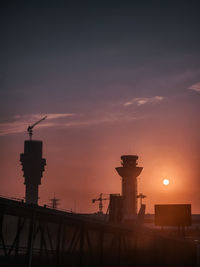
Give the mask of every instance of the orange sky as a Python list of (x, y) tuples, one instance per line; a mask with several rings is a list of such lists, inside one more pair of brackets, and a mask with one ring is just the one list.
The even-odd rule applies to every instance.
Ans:
[[(44, 141), (44, 147), (43, 151), (47, 164), (40, 188), (40, 204), (48, 203), (55, 191), (56, 197), (61, 199), (61, 208), (76, 210), (78, 212), (95, 212), (98, 208), (98, 204), (92, 204), (91, 199), (96, 197), (101, 193), (107, 194), (121, 192), (121, 183), (120, 178), (116, 172), (115, 167), (120, 166), (120, 156), (123, 154), (136, 154), (139, 156), (138, 165), (144, 167), (144, 169), (138, 180), (138, 191), (148, 196), (145, 200), (147, 207), (147, 212), (153, 212), (154, 208), (154, 204), (179, 203), (192, 203), (192, 213), (200, 213), (198, 187), (199, 189), (199, 173), (198, 164), (199, 158), (197, 142), (196, 129), (189, 128), (190, 122), (181, 121), (181, 116), (178, 123), (173, 122), (163, 114), (163, 120), (158, 120), (159, 115), (154, 114), (141, 120), (131, 121), (119, 121), (111, 123), (101, 123), (94, 125), (78, 126), (74, 128), (51, 127), (47, 127), (35, 129), (34, 136)], [(21, 168), (19, 160), (19, 154), (23, 152), (23, 144), (25, 133), (1, 136), (2, 143), (1, 158), (1, 194), (7, 196), (20, 197), (24, 197), (24, 188)], [(170, 184), (166, 187), (161, 183), (164, 178), (170, 179)], [(157, 106), (153, 108), (157, 110), (162, 110), (162, 107)], [(105, 211), (109, 202), (105, 202), (104, 212)]]

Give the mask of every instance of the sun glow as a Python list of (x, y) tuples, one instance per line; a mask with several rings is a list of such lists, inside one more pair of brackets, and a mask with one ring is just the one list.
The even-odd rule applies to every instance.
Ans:
[(163, 183), (165, 186), (169, 185), (169, 180), (168, 179), (164, 179), (163, 182)]

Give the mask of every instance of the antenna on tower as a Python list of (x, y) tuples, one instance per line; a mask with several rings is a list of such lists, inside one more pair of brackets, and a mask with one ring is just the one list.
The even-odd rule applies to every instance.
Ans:
[(54, 196), (51, 200), (50, 198), (50, 207), (53, 209), (57, 209), (57, 208), (59, 204), (60, 199), (58, 199), (55, 197), (55, 193), (54, 192)]
[(44, 116), (44, 117), (32, 125), (30, 127), (29, 125), (27, 129), (29, 136), (30, 140), (32, 140), (33, 130), (34, 127), (42, 121), (46, 119), (47, 117), (48, 116)]

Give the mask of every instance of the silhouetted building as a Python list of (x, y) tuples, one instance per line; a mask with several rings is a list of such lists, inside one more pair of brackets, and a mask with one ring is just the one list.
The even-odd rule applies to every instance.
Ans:
[(141, 204), (137, 217), (137, 224), (141, 224), (140, 225), (144, 223), (145, 216), (145, 212), (146, 206), (145, 204)]
[(122, 187), (123, 207), (123, 220), (131, 220), (136, 218), (137, 212), (137, 178), (140, 174), (143, 168), (141, 167), (137, 167), (137, 162), (138, 156), (136, 155), (124, 155), (120, 157), (122, 161), (121, 163), (122, 165), (121, 167), (117, 167), (116, 169), (118, 173), (122, 178)]
[(123, 197), (118, 194), (110, 194), (109, 212), (109, 222), (114, 223), (120, 223), (122, 221), (123, 211)]
[(26, 187), (25, 198), (26, 203), (31, 204), (37, 204), (38, 202), (38, 187), (41, 183), (41, 179), (44, 169), (45, 164), (46, 166), (46, 159), (42, 158), (42, 141), (30, 140), (26, 140), (24, 143), (24, 153), (20, 155), (20, 161), (22, 165), (22, 170), (25, 174), (23, 175), (25, 179), (24, 183)]

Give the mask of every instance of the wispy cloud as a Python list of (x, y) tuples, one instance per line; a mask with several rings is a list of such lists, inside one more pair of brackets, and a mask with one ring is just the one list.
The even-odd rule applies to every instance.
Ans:
[(49, 118), (47, 119), (57, 119), (69, 117), (76, 115), (72, 113), (48, 113), (50, 114), (36, 114), (20, 115), (15, 115), (14, 117), (15, 119), (26, 120), (35, 120), (40, 119), (45, 115)]
[(44, 121), (36, 126), (38, 127), (36, 128), (49, 127), (53, 126), (57, 123), (54, 121), (61, 119), (71, 117), (75, 115), (76, 114), (68, 113), (51, 113), (49, 114), (36, 114), (20, 115), (16, 115), (9, 121), (0, 123), (0, 136), (16, 133), (20, 133), (25, 132), (28, 126), (33, 124), (34, 123), (38, 120), (39, 120), (46, 115), (47, 115), (48, 120)]
[(120, 122), (131, 121), (140, 119), (143, 117), (135, 116), (134, 114), (130, 115), (125, 114), (121, 113), (112, 113), (114, 114), (109, 114), (102, 116), (97, 116), (96, 118), (92, 118), (76, 121), (69, 122), (62, 125), (62, 126), (69, 127), (73, 127), (90, 126), (102, 124), (108, 124)]
[(195, 84), (194, 84), (188, 88), (189, 90), (193, 90), (197, 92), (200, 92), (200, 82)]
[[(37, 125), (37, 129), (46, 127), (52, 127), (54, 126), (62, 128), (64, 127), (68, 128), (90, 126), (104, 124), (109, 124), (129, 121), (136, 120), (143, 118), (142, 116), (137, 113), (137, 117), (134, 111), (130, 112), (130, 110), (122, 108), (122, 104), (121, 102), (100, 109), (95, 110), (92, 112), (87, 111), (87, 113), (80, 114), (68, 113), (60, 113), (38, 114), (16, 115), (8, 121), (0, 122), (0, 136), (17, 133), (25, 133), (28, 126), (33, 124), (39, 120), (46, 115), (48, 118)], [(135, 98), (130, 101), (124, 101), (123, 106), (127, 106), (132, 105), (141, 106), (150, 103), (156, 103), (161, 101), (165, 98), (162, 96), (155, 96), (148, 98)]]
[(144, 98), (146, 97), (141, 98), (143, 97), (138, 98), (134, 98), (129, 101), (126, 102), (122, 105), (126, 106), (135, 105), (139, 106), (147, 104), (152, 104), (157, 103), (163, 100), (165, 98), (162, 96), (153, 96), (155, 97)]
[[(42, 121), (42, 123), (38, 124), (36, 128), (51, 127), (56, 126), (62, 128), (74, 128), (87, 126), (91, 126), (103, 124), (108, 124), (126, 121), (130, 121), (140, 119), (140, 117), (136, 117), (134, 113), (128, 114), (122, 112), (116, 111), (110, 112), (106, 111), (97, 112), (92, 114), (85, 114), (80, 115), (70, 114), (47, 114), (47, 120)], [(31, 123), (29, 122), (34, 122), (43, 117), (43, 114), (31, 114), (33, 115), (14, 116), (13, 120), (8, 122), (0, 123), (0, 136), (17, 133), (21, 133), (25, 132), (27, 128)]]

